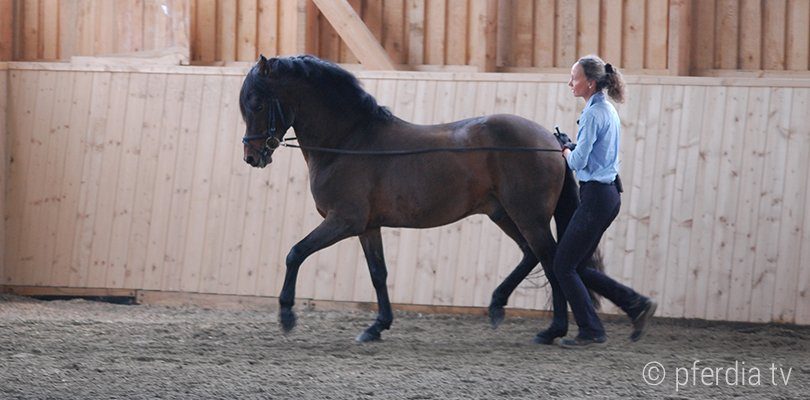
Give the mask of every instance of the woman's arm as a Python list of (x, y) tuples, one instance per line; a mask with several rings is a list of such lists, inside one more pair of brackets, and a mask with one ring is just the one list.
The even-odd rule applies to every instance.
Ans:
[(598, 126), (596, 119), (591, 113), (587, 112), (581, 116), (579, 123), (580, 123), (577, 135), (577, 144), (574, 151), (563, 152), (571, 169), (576, 171), (583, 169), (587, 165), (590, 154), (596, 140), (596, 133)]

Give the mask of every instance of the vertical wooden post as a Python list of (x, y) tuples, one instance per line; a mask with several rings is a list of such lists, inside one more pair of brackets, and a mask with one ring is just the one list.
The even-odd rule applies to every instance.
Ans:
[(0, 61), (8, 61), (12, 60), (13, 34), (13, 24), (14, 8), (12, 0), (0, 0)]
[(786, 39), (785, 69), (790, 70), (807, 71), (810, 66), (808, 63), (810, 47), (808, 44), (810, 41), (810, 27), (808, 24), (808, 17), (810, 17), (810, 1), (790, 0), (787, 4)]
[(741, 0), (740, 4), (739, 41), (739, 63), (738, 67), (741, 69), (756, 70), (761, 68), (762, 52), (762, 2), (759, 0)]
[(467, 42), (471, 39), (468, 31), (469, 15), (469, 3), (465, 0), (447, 0), (446, 21), (446, 33), (445, 38), (446, 42), (445, 59), (445, 65), (464, 65), (468, 63), (467, 52)]
[(469, 35), (468, 44), (469, 64), (478, 67), (479, 71), (486, 72), (495, 71), (496, 67), (497, 49), (496, 27), (498, 3), (496, 0), (477, 0), (470, 3), (469, 20)]
[(736, 0), (719, 0), (716, 5), (716, 18), (715, 22), (717, 31), (715, 39), (715, 67), (724, 70), (733, 70), (739, 67), (738, 61), (739, 57), (738, 53), (739, 45), (739, 25), (740, 15), (739, 2)]
[(279, 54), (285, 55), (298, 54), (302, 53), (306, 51), (307, 21), (307, 4), (305, 0), (281, 0), (279, 10), (279, 29), (280, 33), (279, 46)]
[(407, 63), (413, 65), (424, 64), (425, 55), (425, 22), (426, 4), (424, 0), (408, 0), (406, 3), (406, 19), (405, 28)]
[(622, 0), (603, 0), (600, 12), (600, 20), (601, 24), (599, 36), (600, 44), (599, 54), (606, 62), (615, 63), (623, 68), (621, 64), (622, 56), (622, 34), (623, 14)]
[(21, 21), (22, 23), (22, 30), (18, 31), (22, 39), (22, 59), (29, 61), (40, 59), (39, 52), (38, 43), (40, 35), (39, 22), (39, 1), (28, 0), (21, 3), (23, 12)]
[(601, 13), (599, 0), (580, 0), (577, 12), (577, 25), (576, 50), (575, 54), (579, 57), (590, 54), (598, 54), (599, 50), (600, 21)]
[[(556, 29), (555, 48), (555, 67), (569, 68), (581, 56), (577, 54), (577, 21), (577, 1), (561, 0), (557, 0), (555, 12), (555, 25)], [(643, 36), (633, 35), (631, 37), (639, 37), (643, 42)], [(638, 54), (643, 55), (643, 51), (639, 51)], [(643, 64), (643, 60), (639, 64)]]
[(239, 61), (255, 61), (258, 55), (257, 50), (257, 44), (258, 2), (255, 0), (243, 0), (238, 2), (237, 17), (236, 59)]
[(670, 0), (669, 25), (668, 68), (671, 75), (690, 75), (691, 65), (691, 25), (692, 15), (691, 0)]
[(772, 0), (765, 3), (763, 9), (763, 33), (762, 44), (763, 48), (762, 57), (762, 69), (769, 70), (785, 70), (785, 52), (786, 36), (785, 21), (787, 21), (787, 4), (786, 0)]
[(446, 64), (445, 59), (445, 51), (446, 47), (445, 38), (447, 5), (445, 1), (429, 0), (426, 4), (426, 18), (425, 45), (426, 47), (424, 63), (438, 65)]

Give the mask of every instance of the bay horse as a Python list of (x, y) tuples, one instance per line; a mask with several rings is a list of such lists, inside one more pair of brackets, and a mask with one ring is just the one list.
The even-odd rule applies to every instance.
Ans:
[(245, 123), (244, 161), (253, 167), (263, 168), (272, 162), (272, 154), (284, 141), (286, 130), (293, 128), (308, 168), (310, 188), (318, 211), (325, 220), (290, 250), (286, 258), (286, 273), (279, 299), (279, 318), (283, 331), (290, 332), (297, 322), (293, 309), (297, 276), (301, 265), (308, 256), (349, 237), (358, 236), (367, 262), (378, 303), (377, 319), (355, 339), (360, 342), (380, 340), (382, 331), (390, 328), (393, 316), (386, 284), (387, 272), (380, 229), (386, 227), (428, 228), (448, 224), (474, 214), (485, 214), (518, 245), (523, 254), (522, 259), (506, 279), (494, 290), (488, 310), (491, 326), (496, 327), (504, 320), (504, 308), (511, 293), (540, 261), (555, 291), (552, 262), (556, 245), (550, 226), (551, 217), (555, 217), (558, 232), (563, 232), (578, 202), (576, 183), (561, 154), (560, 145), (549, 131), (536, 123), (514, 115), (490, 115), (435, 125), (417, 125), (399, 119), (364, 90), (355, 76), (334, 64), (309, 55), (267, 59), (262, 55), (246, 76), (240, 92), (240, 110)]

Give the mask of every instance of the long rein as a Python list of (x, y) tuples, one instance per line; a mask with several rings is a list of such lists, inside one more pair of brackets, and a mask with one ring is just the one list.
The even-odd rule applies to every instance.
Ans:
[(509, 147), (495, 146), (473, 147), (441, 147), (405, 150), (355, 150), (335, 148), (330, 148), (289, 143), (299, 140), (295, 137), (276, 139), (276, 118), (279, 118), (285, 127), (285, 131), (291, 127), (293, 121), (288, 122), (278, 99), (273, 99), (272, 104), (269, 108), (269, 129), (265, 134), (259, 135), (245, 136), (242, 140), (244, 144), (249, 145), (250, 141), (262, 138), (266, 138), (265, 146), (260, 151), (264, 156), (269, 150), (281, 147), (296, 148), (301, 150), (346, 155), (391, 156), (416, 155), (421, 154), (443, 152), (459, 153), (484, 151), (495, 152), (561, 152), (561, 149), (554, 149), (534, 147)]
[(457, 147), (441, 147), (406, 150), (356, 150), (333, 148), (329, 148), (288, 143), (291, 141), (297, 141), (297, 137), (291, 137), (287, 138), (283, 138), (279, 146), (291, 148), (296, 148), (308, 151), (347, 155), (391, 156), (416, 155), (421, 154), (443, 152), (461, 153), (470, 152), (488, 151), (495, 152), (561, 152), (561, 149), (555, 149), (532, 147), (508, 147), (490, 146), (465, 148)]

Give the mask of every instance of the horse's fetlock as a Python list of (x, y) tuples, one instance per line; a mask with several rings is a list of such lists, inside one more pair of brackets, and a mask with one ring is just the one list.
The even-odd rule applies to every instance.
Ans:
[(378, 326), (380, 330), (389, 330), (393, 322), (393, 319), (386, 319), (378, 318), (376, 321), (376, 325)]
[(490, 308), (494, 308), (498, 307), (500, 308), (504, 307), (507, 303), (508, 301), (508, 297), (505, 297), (496, 291), (497, 292), (494, 292), (491, 299)]
[(282, 312), (286, 311), (290, 311), (294, 305), (294, 300), (286, 300), (282, 298), (279, 299), (280, 311)]

